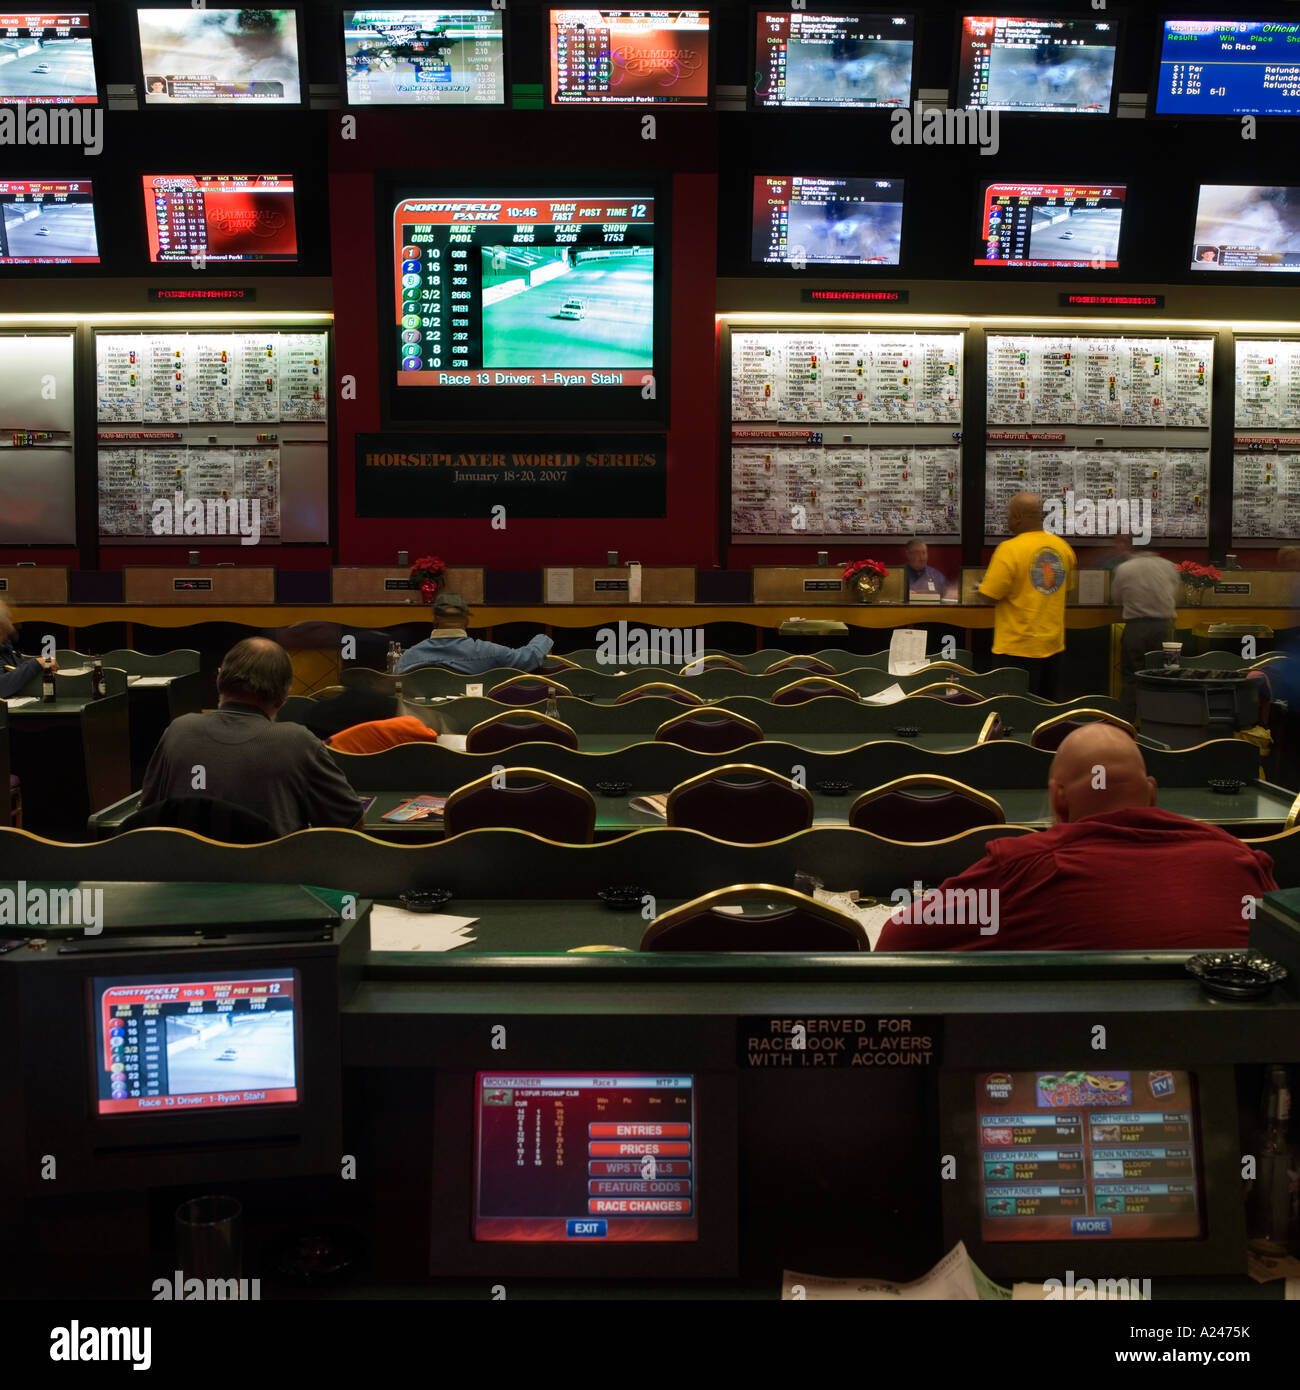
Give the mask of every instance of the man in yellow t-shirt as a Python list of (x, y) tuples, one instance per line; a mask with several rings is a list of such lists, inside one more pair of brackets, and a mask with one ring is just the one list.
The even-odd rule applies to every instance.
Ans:
[(1048, 700), (1059, 700), (1060, 670), (1065, 644), (1065, 602), (1070, 573), (1078, 565), (1072, 548), (1060, 537), (1043, 530), (1043, 505), (1040, 496), (1023, 492), (1010, 499), (1007, 516), (1011, 538), (996, 547), (977, 593), (982, 601), (995, 603), (993, 650), (999, 664), (1027, 669), (1030, 693)]

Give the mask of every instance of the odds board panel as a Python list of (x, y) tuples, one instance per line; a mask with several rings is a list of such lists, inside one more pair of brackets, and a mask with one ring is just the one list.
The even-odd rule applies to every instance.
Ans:
[(1300, 534), (1300, 340), (1274, 339), (1238, 339), (1235, 344), (1235, 388), (1232, 533), (1235, 540), (1295, 540)]

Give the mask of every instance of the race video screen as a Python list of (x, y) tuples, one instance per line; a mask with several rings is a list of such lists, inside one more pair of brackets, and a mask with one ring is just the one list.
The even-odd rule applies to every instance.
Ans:
[(1117, 50), (1117, 28), (1113, 21), (1069, 18), (965, 17), (961, 21), (958, 73), (957, 107), (1029, 113), (1107, 114), (1111, 113)]
[(397, 201), (393, 214), (394, 322), (399, 386), (638, 386), (654, 364), (655, 199), (635, 191), (619, 195), (495, 197), (491, 195), (407, 197)]
[(210, 8), (163, 9), (145, 8), (137, 10), (145, 105), (190, 104), (253, 105), (301, 103), (301, 96), (296, 12), (292, 9)]
[(975, 1079), (980, 1177), (981, 1233), (984, 1242), (1113, 1239), (1196, 1239), (1202, 1234), (1203, 1189), (1197, 1161), (1198, 1111), (1190, 1073), (1167, 1070), (1116, 1070), (1108, 1068), (1089, 1071), (1016, 1071), (979, 1074)]
[(23, 102), (36, 105), (63, 104), (95, 105), (99, 103), (89, 13), (0, 13), (0, 104)]
[(1300, 116), (1300, 21), (1226, 19), (1166, 19), (1163, 24), (1155, 101), (1155, 114), (1177, 116)]
[(95, 1047), (94, 1062), (98, 1115), (154, 1114), (298, 1102), (298, 974), (292, 968), (93, 979), (92, 984)]
[(346, 91), (347, 105), (505, 105), (506, 95), (503, 41), (504, 11), (485, 7), (480, 9), (380, 9), (343, 11)]
[(1198, 271), (1221, 271), (1253, 273), (1300, 273), (1300, 187), (1237, 185), (1200, 185), (1194, 232), (1192, 268)]
[(754, 105), (761, 108), (804, 107), (891, 108), (907, 106), (911, 98), (915, 17), (867, 14), (759, 10), (756, 15)]
[(751, 261), (758, 264), (800, 267), (806, 264), (833, 264), (845, 266), (897, 266), (900, 260), (904, 181), (884, 179), (761, 175), (754, 178)]
[(99, 260), (91, 180), (28, 180), (0, 180), (0, 266), (98, 264)]
[(1126, 189), (1125, 185), (988, 183), (982, 193), (980, 243), (973, 264), (977, 267), (993, 267), (1086, 270), (1118, 269), (1119, 244)]
[(549, 13), (549, 90), (553, 105), (597, 105), (620, 104), (702, 106), (709, 105), (709, 14), (704, 11), (646, 11), (551, 9)]
[(525, 1075), (479, 1072), (475, 1079), (475, 1183), (473, 1237), (479, 1241), (606, 1243), (685, 1242), (698, 1240), (697, 1153), (694, 1107), (694, 1077), (648, 1073), (536, 1073)]
[(142, 177), (150, 262), (157, 263), (296, 261), (297, 251), (293, 177), (289, 175), (147, 174)]

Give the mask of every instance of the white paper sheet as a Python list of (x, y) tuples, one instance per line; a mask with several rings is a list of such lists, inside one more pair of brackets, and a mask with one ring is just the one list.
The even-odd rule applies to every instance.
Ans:
[(372, 907), (370, 919), (371, 949), (375, 951), (448, 951), (472, 942), (477, 938), (467, 929), (479, 919), (436, 913), (419, 913), (377, 904)]
[(833, 1278), (789, 1272), (783, 1272), (782, 1300), (829, 1301), (923, 1300), (978, 1301), (979, 1297), (970, 1259), (964, 1243), (959, 1243), (923, 1277), (901, 1286), (885, 1280), (868, 1278)]
[(889, 705), (900, 701), (906, 698), (906, 693), (899, 684), (894, 684), (873, 695), (862, 696), (862, 703), (873, 705)]
[(888, 673), (892, 675), (907, 675), (923, 668), (926, 664), (926, 643), (927, 635), (924, 630), (904, 629), (896, 629), (892, 636), (889, 650)]
[(466, 751), (467, 734), (445, 733), (440, 733), (437, 740), (439, 744), (455, 751)]
[(574, 574), (572, 568), (548, 568), (545, 573), (545, 594), (547, 603), (574, 603)]
[(139, 676), (129, 678), (129, 683), (137, 687), (152, 688), (167, 687), (175, 677), (169, 676)]
[(819, 888), (815, 893), (816, 900), (856, 917), (863, 926), (867, 934), (871, 951), (875, 950), (880, 935), (894, 910), (892, 903), (862, 905), (853, 900), (850, 895), (830, 892)]
[(10, 708), (15, 708), (24, 706), (38, 702), (38, 697), (32, 696), (26, 697), (11, 697), (3, 702)]

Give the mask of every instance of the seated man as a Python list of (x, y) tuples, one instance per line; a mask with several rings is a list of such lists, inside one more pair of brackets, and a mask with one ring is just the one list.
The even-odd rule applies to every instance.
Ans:
[(933, 594), (942, 596), (948, 587), (947, 580), (943, 573), (928, 564), (928, 546), (924, 541), (913, 539), (905, 546), (905, 576), (909, 595), (916, 594)]
[(532, 673), (540, 668), (553, 645), (552, 639), (539, 633), (524, 647), (512, 649), (502, 645), (470, 638), (465, 629), (470, 609), (464, 599), (456, 593), (440, 592), (433, 604), (434, 628), (429, 637), (406, 651), (398, 664), (398, 673), (420, 666), (436, 664), (464, 674), (473, 675), (499, 668), (508, 668)]
[(35, 657), (24, 657), (18, 650), (14, 641), (17, 634), (17, 626), (13, 623), (8, 606), (0, 602), (0, 699), (7, 699), (18, 695), (38, 673), (47, 669), (53, 672), (58, 672), (58, 664), (53, 658)]
[(238, 804), (264, 817), (280, 836), (311, 826), (358, 827), (364, 807), (317, 737), (302, 725), (271, 722), (287, 697), (293, 676), (289, 656), (277, 643), (265, 638), (248, 638), (236, 644), (226, 655), (217, 677), (218, 710), (182, 716), (169, 725), (151, 759), (143, 783), (141, 807), (172, 797), (207, 796)]
[(990, 842), (984, 859), (944, 883), (921, 901), (897, 907), (879, 937), (875, 950), (1141, 950), (1246, 947), (1249, 925), (1243, 900), (1275, 889), (1271, 859), (1222, 829), (1156, 808), (1156, 783), (1147, 774), (1138, 744), (1121, 729), (1095, 722), (1070, 734), (1060, 745), (1050, 770), (1049, 793), (1056, 824), (1046, 831)]

